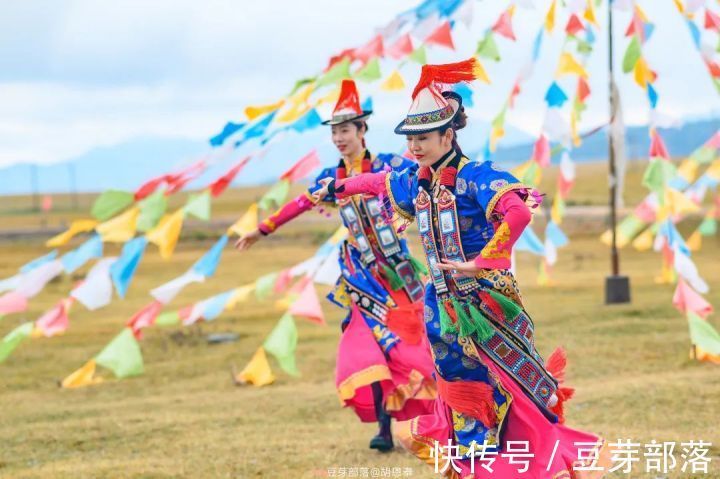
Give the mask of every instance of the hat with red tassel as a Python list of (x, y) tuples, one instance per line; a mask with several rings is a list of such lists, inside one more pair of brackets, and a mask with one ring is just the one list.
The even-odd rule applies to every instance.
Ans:
[(323, 124), (328, 125), (337, 125), (348, 122), (365, 120), (373, 112), (370, 110), (363, 110), (360, 105), (359, 94), (355, 82), (349, 79), (342, 81), (340, 94), (330, 120), (324, 121)]
[(461, 107), (461, 102), (457, 94), (443, 94), (445, 86), (465, 81), (469, 82), (477, 78), (478, 61), (474, 57), (461, 62), (438, 65), (423, 65), (420, 78), (412, 94), (413, 101), (405, 119), (397, 125), (394, 131), (398, 134), (405, 135), (425, 133), (437, 130), (446, 126), (451, 122)]

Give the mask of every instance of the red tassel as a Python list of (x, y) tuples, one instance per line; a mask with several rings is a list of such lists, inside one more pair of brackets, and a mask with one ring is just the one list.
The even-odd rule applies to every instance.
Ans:
[(559, 382), (564, 382), (565, 378), (565, 369), (567, 365), (567, 358), (565, 350), (561, 347), (559, 347), (554, 350), (545, 363), (546, 370)]
[(455, 184), (455, 180), (458, 172), (456, 168), (452, 167), (446, 167), (441, 171), (439, 180), (441, 185), (448, 187), (453, 187)]
[(445, 380), (437, 374), (437, 391), (440, 397), (455, 411), (472, 417), (481, 421), (485, 427), (490, 428), (497, 426), (497, 417), (494, 406), (493, 389), (489, 384), (475, 381), (456, 381), (450, 382)]
[(562, 386), (565, 380), (565, 371), (567, 364), (567, 357), (564, 348), (556, 348), (548, 358), (545, 365), (546, 369), (558, 382), (559, 386), (556, 392), (557, 400), (557, 404), (549, 409), (558, 416), (558, 420), (562, 425), (565, 421), (564, 414), (564, 403), (573, 397), (575, 389), (573, 388)]
[(464, 61), (454, 63), (435, 65), (423, 65), (420, 78), (412, 94), (412, 98), (415, 99), (419, 92), (433, 84), (455, 84), (464, 81), (471, 81), (477, 78), (475, 71), (477, 67), (477, 61), (474, 57)]
[(404, 307), (394, 308), (388, 311), (386, 322), (387, 326), (391, 331), (399, 336), (401, 340), (414, 345), (419, 344), (425, 332), (422, 316), (423, 310), (423, 306), (421, 302), (420, 304), (412, 304)]
[(444, 301), (443, 306), (448, 315), (452, 321), (453, 324), (457, 324), (458, 320), (457, 314), (455, 310), (450, 301)]
[(504, 313), (501, 307), (493, 297), (487, 292), (483, 291), (479, 294), (482, 304), (487, 306), (495, 317), (498, 322), (505, 321)]
[(336, 170), (336, 179), (339, 180), (345, 179), (347, 176), (346, 168), (343, 166), (339, 166)]

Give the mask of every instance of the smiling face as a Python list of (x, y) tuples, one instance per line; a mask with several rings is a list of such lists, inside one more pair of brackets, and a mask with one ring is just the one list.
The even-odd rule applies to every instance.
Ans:
[(332, 141), (340, 153), (345, 158), (355, 158), (364, 150), (363, 142), (365, 131), (365, 127), (359, 127), (352, 122), (348, 122), (341, 124), (332, 126)]
[(442, 133), (439, 131), (432, 131), (432, 132), (406, 136), (408, 149), (414, 156), (420, 166), (430, 166), (436, 162), (452, 149), (452, 143), (454, 132), (449, 128)]

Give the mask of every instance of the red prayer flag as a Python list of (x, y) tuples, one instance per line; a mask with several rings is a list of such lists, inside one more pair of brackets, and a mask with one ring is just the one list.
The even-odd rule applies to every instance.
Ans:
[(312, 150), (312, 151), (300, 159), (284, 173), (280, 177), (281, 180), (288, 180), (289, 182), (293, 182), (303, 178), (309, 173), (320, 165), (320, 160), (316, 150)]
[(451, 32), (451, 27), (449, 22), (445, 21), (434, 31), (425, 39), (425, 44), (433, 44), (446, 47), (454, 50), (455, 48), (452, 37)]

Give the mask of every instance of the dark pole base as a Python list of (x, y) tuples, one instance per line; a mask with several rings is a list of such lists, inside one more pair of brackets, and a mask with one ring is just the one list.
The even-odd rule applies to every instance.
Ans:
[(630, 303), (630, 282), (628, 276), (606, 276), (605, 291), (605, 304), (619, 304)]

